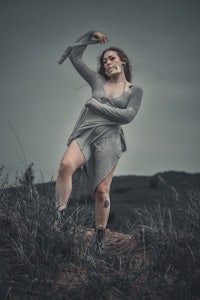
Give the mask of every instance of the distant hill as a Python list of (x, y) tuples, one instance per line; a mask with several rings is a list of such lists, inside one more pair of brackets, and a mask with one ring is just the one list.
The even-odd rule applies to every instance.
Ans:
[[(159, 172), (152, 176), (127, 175), (125, 176), (114, 176), (112, 182), (110, 194), (111, 202), (111, 211), (108, 225), (116, 230), (126, 231), (125, 220), (129, 219), (131, 221), (133, 217), (132, 211), (135, 209), (144, 208), (152, 208), (159, 203), (167, 207), (171, 207), (180, 201), (187, 201), (188, 197), (200, 197), (200, 173), (191, 174), (191, 173), (175, 171)], [(93, 207), (94, 201), (92, 198), (85, 193), (84, 180), (82, 186), (78, 180), (74, 184), (73, 193), (68, 205), (69, 212), (73, 212), (78, 203), (83, 205), (84, 204)], [(49, 182), (36, 185), (39, 192), (45, 195), (46, 193), (51, 194), (51, 197), (54, 198), (55, 182)]]

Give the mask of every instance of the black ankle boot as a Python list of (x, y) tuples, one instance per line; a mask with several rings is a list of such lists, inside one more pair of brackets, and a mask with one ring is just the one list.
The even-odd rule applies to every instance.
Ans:
[(56, 213), (54, 227), (54, 229), (58, 230), (62, 230), (60, 229), (64, 226), (66, 219), (66, 211), (65, 209), (61, 210), (58, 210), (57, 208)]
[(95, 237), (95, 254), (99, 256), (99, 255), (103, 255), (104, 253), (104, 241), (105, 233), (105, 229), (101, 228), (97, 228), (96, 230)]

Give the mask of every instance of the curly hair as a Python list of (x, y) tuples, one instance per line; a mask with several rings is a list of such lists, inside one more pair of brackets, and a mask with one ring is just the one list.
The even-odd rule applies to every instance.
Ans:
[(105, 49), (102, 53), (99, 58), (99, 64), (98, 73), (104, 77), (105, 79), (109, 79), (110, 78), (106, 75), (105, 70), (103, 59), (104, 59), (104, 54), (108, 51), (115, 51), (118, 55), (121, 61), (124, 62), (125, 62), (124, 69), (125, 76), (127, 81), (131, 82), (132, 76), (132, 67), (130, 63), (129, 59), (123, 50), (117, 47), (110, 47), (106, 49)]

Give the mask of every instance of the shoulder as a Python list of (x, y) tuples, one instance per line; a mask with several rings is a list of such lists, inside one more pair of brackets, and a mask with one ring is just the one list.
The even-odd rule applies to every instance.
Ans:
[(132, 92), (132, 93), (136, 93), (142, 96), (143, 94), (143, 88), (139, 85), (135, 83), (131, 83), (130, 88)]
[(143, 88), (139, 85), (135, 83), (130, 83), (130, 87), (134, 90), (139, 90), (143, 91)]

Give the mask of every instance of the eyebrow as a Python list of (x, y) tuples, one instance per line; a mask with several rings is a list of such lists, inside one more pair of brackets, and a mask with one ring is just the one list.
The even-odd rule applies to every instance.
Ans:
[(103, 58), (103, 61), (107, 59), (107, 58), (111, 58), (116, 55), (113, 54), (111, 55), (110, 55), (107, 57)]

